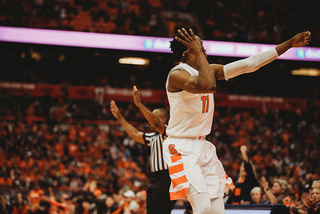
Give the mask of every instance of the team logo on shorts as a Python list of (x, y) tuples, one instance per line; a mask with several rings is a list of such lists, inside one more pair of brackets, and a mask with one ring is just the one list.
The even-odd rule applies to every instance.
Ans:
[(170, 152), (170, 154), (174, 155), (178, 153), (176, 149), (175, 150), (175, 145), (174, 144), (170, 144), (168, 147), (168, 148)]

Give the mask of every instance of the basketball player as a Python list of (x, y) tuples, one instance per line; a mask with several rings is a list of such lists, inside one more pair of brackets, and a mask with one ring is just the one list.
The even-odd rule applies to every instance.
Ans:
[(173, 39), (170, 47), (174, 54), (179, 56), (181, 60), (180, 64), (171, 69), (168, 75), (166, 85), (166, 89), (170, 107), (170, 118), (167, 130), (168, 137), (163, 144), (164, 153), (164, 157), (169, 167), (169, 173), (171, 178), (170, 195), (171, 200), (181, 199), (186, 195), (192, 207), (194, 214), (216, 214), (225, 213), (223, 198), (224, 192), (231, 187), (230, 177), (228, 178), (221, 163), (218, 159), (215, 146), (210, 142), (206, 141), (206, 136), (210, 133), (212, 125), (214, 109), (214, 105), (213, 94), (216, 90), (216, 80), (227, 80), (242, 74), (252, 72), (272, 61), (292, 47), (300, 47), (309, 43), (311, 35), (310, 32), (303, 32), (298, 34), (289, 40), (269, 50), (255, 54), (250, 57), (226, 65), (208, 64), (206, 52), (199, 37), (195, 35), (191, 29), (188, 31), (183, 28), (178, 30), (178, 32)]
[(147, 213), (156, 214), (170, 214), (175, 205), (176, 201), (170, 199), (169, 193), (169, 189), (171, 182), (168, 170), (168, 166), (163, 159), (163, 151), (162, 146), (164, 139), (166, 136), (166, 127), (169, 117), (168, 110), (160, 108), (156, 109), (152, 112), (142, 104), (140, 97), (139, 97), (137, 88), (134, 85), (133, 90), (133, 95), (135, 104), (141, 111), (150, 124), (153, 129), (155, 129), (155, 132), (149, 133), (140, 132), (126, 121), (121, 114), (115, 102), (111, 100), (110, 107), (113, 115), (120, 122), (124, 129), (127, 133), (134, 141), (151, 146), (150, 160), (151, 164), (151, 177), (150, 184), (147, 190)]

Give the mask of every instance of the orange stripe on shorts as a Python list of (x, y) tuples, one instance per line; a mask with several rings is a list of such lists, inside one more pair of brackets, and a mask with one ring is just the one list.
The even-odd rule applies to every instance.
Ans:
[(171, 158), (172, 163), (173, 163), (181, 159), (182, 159), (181, 154), (179, 153), (175, 155), (170, 156), (172, 157)]
[(182, 163), (180, 164), (169, 167), (169, 174), (171, 175), (175, 173), (180, 172), (184, 170), (184, 167)]
[(183, 183), (188, 182), (188, 181), (185, 175), (183, 175), (183, 176), (178, 178), (172, 179), (173, 188), (174, 188), (178, 185)]
[(170, 200), (175, 200), (180, 199), (186, 196), (188, 191), (188, 188), (185, 188), (177, 192), (170, 192)]

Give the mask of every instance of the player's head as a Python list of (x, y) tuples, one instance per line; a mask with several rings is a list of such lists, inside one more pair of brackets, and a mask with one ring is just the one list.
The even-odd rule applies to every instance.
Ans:
[[(170, 41), (170, 48), (173, 54), (178, 56), (181, 59), (184, 52), (187, 51), (187, 47), (181, 43), (176, 40), (175, 37), (179, 37), (177, 38), (183, 39), (183, 38), (178, 32), (176, 33), (175, 33), (172, 41)], [(189, 28), (185, 28), (188, 33), (190, 32), (190, 29)]]
[[(187, 58), (184, 57), (188, 56), (187, 52), (188, 48), (186, 46), (175, 39), (177, 37), (183, 40), (186, 40), (177, 32), (174, 36), (172, 41), (170, 41), (170, 48), (173, 54), (178, 56), (183, 62), (187, 61)], [(177, 29), (182, 31), (183, 28), (186, 30), (189, 35), (191, 35), (190, 30), (192, 28), (186, 27), (185, 27)], [(207, 58), (207, 56), (206, 51), (203, 46), (203, 51)], [(196, 35), (194, 36), (202, 42), (200, 38)]]
[(159, 118), (162, 123), (166, 125), (167, 124), (168, 124), (169, 117), (169, 113), (166, 109), (162, 108), (156, 108), (158, 109), (154, 109), (152, 113)]

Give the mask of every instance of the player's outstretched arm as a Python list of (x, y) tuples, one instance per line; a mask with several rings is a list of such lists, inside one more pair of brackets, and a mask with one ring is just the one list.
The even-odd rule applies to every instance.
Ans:
[(215, 72), (216, 76), (218, 75), (217, 79), (222, 79), (222, 75), (227, 80), (235, 77), (245, 73), (249, 73), (253, 72), (257, 70), (261, 67), (273, 61), (288, 50), (293, 47), (301, 47), (309, 44), (311, 40), (311, 34), (309, 31), (305, 31), (295, 35), (295, 36), (288, 40), (271, 49), (255, 54), (245, 59), (239, 60), (228, 64), (224, 66), (213, 64), (210, 65)]
[(138, 90), (136, 86), (133, 86), (133, 96), (135, 105), (140, 109), (143, 114), (150, 124), (152, 126), (156, 129), (158, 133), (163, 134), (164, 134), (165, 128), (165, 126), (156, 115), (155, 115), (142, 103), (139, 95), (138, 94)]
[(143, 144), (145, 143), (143, 137), (143, 133), (139, 131), (126, 121), (125, 119), (120, 112), (115, 102), (116, 101), (111, 100), (110, 105), (110, 109), (115, 118), (118, 119), (118, 120), (128, 135), (135, 141)]

